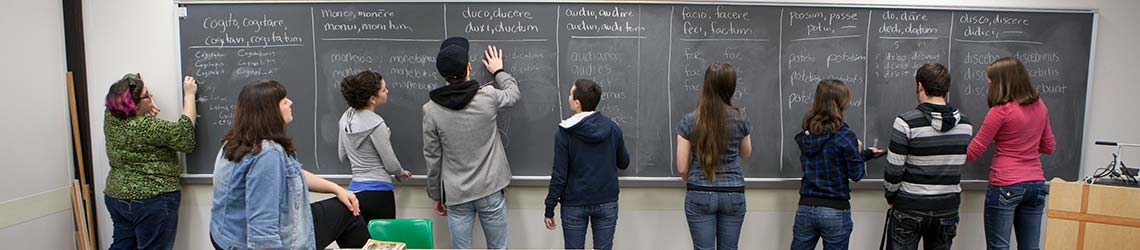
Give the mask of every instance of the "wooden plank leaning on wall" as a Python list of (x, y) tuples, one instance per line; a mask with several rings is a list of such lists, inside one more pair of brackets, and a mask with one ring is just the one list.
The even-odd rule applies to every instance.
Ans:
[[(93, 222), (92, 203), (90, 190), (90, 186), (86, 181), (86, 167), (81, 160), (76, 161), (78, 172), (78, 181), (73, 181), (73, 197), (73, 203), (77, 203), (72, 206), (76, 215), (77, 237), (77, 249), (95, 249), (93, 244), (94, 240), (94, 232), (93, 225), (89, 222)], [(72, 133), (72, 141), (75, 159), (84, 159), (83, 154), (80, 136), (81, 131), (78, 118), (79, 112), (77, 105), (74, 79), (72, 72), (68, 71), (66, 74)], [(77, 190), (80, 194), (76, 195)]]

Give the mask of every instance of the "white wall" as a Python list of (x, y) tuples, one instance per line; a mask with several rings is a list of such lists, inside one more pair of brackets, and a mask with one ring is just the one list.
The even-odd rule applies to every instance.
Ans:
[[(177, 115), (179, 96), (176, 22), (173, 2), (169, 0), (88, 0), (83, 3), (89, 77), (90, 115), (92, 119), (92, 143), (97, 190), (101, 194), (107, 169), (102, 132), (102, 100), (108, 84), (127, 72), (143, 72), (159, 105), (164, 111), (163, 118), (172, 119)], [(1140, 133), (1135, 133), (1131, 127), (1140, 121), (1123, 101), (1140, 92), (1140, 85), (1134, 84), (1131, 72), (1140, 53), (1133, 45), (1140, 37), (1134, 27), (1140, 20), (1133, 12), (1140, 10), (1140, 1), (1120, 0), (1080, 1), (1051, 0), (1029, 1), (1010, 0), (906, 1), (843, 0), (838, 2), (850, 4), (868, 4), (1034, 8), (1097, 8), (1101, 15), (1095, 45), (1093, 79), (1088, 107), (1084, 173), (1108, 163), (1110, 149), (1091, 146), (1094, 139), (1140, 142)], [(623, 188), (617, 247), (622, 248), (688, 249), (688, 234), (681, 207), (680, 189)], [(789, 244), (796, 190), (753, 189), (748, 191), (749, 211), (741, 242), (747, 248), (784, 248)], [(541, 224), (541, 198), (546, 192), (540, 188), (510, 188), (509, 193), (511, 247), (560, 247), (560, 232), (546, 231)], [(210, 185), (189, 185), (185, 189), (177, 245), (179, 249), (208, 249), (207, 227)], [(852, 245), (856, 249), (870, 249), (878, 244), (885, 208), (878, 191), (857, 191), (853, 196), (855, 227)], [(981, 219), (982, 192), (967, 192), (964, 197), (962, 222), (956, 242), (956, 249), (975, 249), (984, 246)], [(436, 218), (438, 236), (446, 244), (445, 220), (433, 216), (420, 187), (400, 187), (398, 199), (401, 217)], [(105, 247), (110, 238), (110, 225), (102, 222), (99, 229)], [(822, 1), (798, 0), (784, 2), (817, 3)], [(1137, 155), (1138, 151), (1127, 151), (1126, 155)], [(99, 220), (108, 221), (104, 211)]]
[[(92, 160), (98, 215), (98, 229), (101, 248), (105, 249), (110, 245), (112, 228), (103, 198), (106, 177), (109, 170), (103, 131), (104, 98), (110, 85), (126, 73), (139, 72), (147, 79), (147, 87), (153, 93), (156, 104), (163, 110), (159, 117), (173, 121), (181, 111), (181, 83), (178, 69), (175, 7), (172, 0), (136, 0), (128, 1), (84, 0), (82, 4), (87, 63), (90, 130)], [(180, 222), (208, 220), (208, 210), (205, 216), (180, 216)], [(204, 240), (178, 236), (182, 242)], [(181, 229), (182, 234), (194, 230), (204, 231), (206, 227), (195, 229)], [(199, 247), (191, 249), (209, 249)], [(186, 204), (189, 199), (182, 199)]]
[(42, 244), (47, 249), (69, 249), (75, 247), (74, 241), (68, 240), (73, 235), (70, 202), (67, 189), (70, 185), (72, 164), (71, 131), (65, 76), (66, 72), (62, 1), (1, 1), (0, 6), (0, 34), (4, 34), (0, 42), (0, 76), (4, 76), (0, 88), (0, 113), (5, 119), (0, 125), (0, 173), (0, 215), (0, 246), (15, 246), (30, 243)]

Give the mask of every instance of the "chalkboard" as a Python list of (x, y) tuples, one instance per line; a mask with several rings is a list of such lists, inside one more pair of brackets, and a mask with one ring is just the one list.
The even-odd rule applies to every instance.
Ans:
[[(887, 146), (893, 117), (917, 106), (913, 73), (924, 62), (941, 62), (949, 67), (954, 78), (948, 102), (960, 108), (978, 127), (987, 114), (985, 66), (999, 57), (1016, 56), (1026, 64), (1032, 79), (1047, 104), (1058, 147), (1054, 155), (1042, 156), (1046, 176), (1074, 180), (1079, 173), (1094, 16), (1091, 12), (1042, 12), (891, 8), (627, 3), (260, 3), (222, 4), (184, 4), (187, 15), (179, 18), (182, 72), (200, 80), (198, 149), (187, 156), (187, 174), (210, 174), (240, 87), (254, 79), (277, 79), (288, 87), (295, 119), (287, 128), (297, 145), (297, 157), (307, 169), (320, 174), (350, 174), (350, 167), (336, 157), (337, 121), (347, 107), (338, 88), (340, 78), (367, 68), (382, 73), (390, 88), (389, 103), (377, 109), (393, 130), (392, 141), (402, 165), (417, 174), (425, 173), (421, 135), (422, 105), (428, 101), (428, 92), (445, 84), (434, 68), (435, 55), (443, 38), (463, 35), (471, 40), (472, 77), (485, 83), (493, 80), (480, 63), (486, 45), (495, 44), (504, 50), (506, 70), (517, 78), (523, 99), (499, 116), (499, 127), (514, 176), (549, 176), (556, 123), (572, 114), (564, 102), (574, 79), (585, 78), (599, 82), (604, 92), (599, 110), (613, 118), (621, 126), (634, 163), (621, 176), (656, 177), (677, 176), (674, 163), (675, 127), (680, 117), (694, 109), (705, 69), (711, 63), (731, 63), (738, 71), (738, 87), (733, 103), (742, 109), (753, 127), (753, 157), (743, 162), (746, 176), (752, 178), (800, 178), (799, 151), (792, 139), (812, 101), (815, 84), (822, 79), (837, 78), (849, 84), (854, 95), (845, 120), (870, 145)], [(981, 160), (967, 164), (964, 179), (986, 180), (992, 149)], [(881, 178), (884, 160), (868, 165), (868, 178)]]

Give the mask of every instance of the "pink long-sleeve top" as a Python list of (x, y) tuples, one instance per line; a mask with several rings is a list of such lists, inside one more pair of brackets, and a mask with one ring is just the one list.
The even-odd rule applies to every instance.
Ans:
[(968, 147), (967, 160), (975, 160), (986, 151), (992, 141), (996, 146), (996, 153), (990, 166), (989, 183), (995, 186), (1006, 186), (1027, 181), (1045, 180), (1039, 154), (1052, 154), (1056, 147), (1053, 133), (1048, 118), (1048, 109), (1041, 99), (1033, 103), (1022, 105), (1016, 102), (1010, 102), (990, 108), (980, 129)]

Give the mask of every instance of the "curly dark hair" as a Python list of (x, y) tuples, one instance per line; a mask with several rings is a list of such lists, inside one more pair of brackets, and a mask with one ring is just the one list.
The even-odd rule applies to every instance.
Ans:
[(349, 106), (353, 108), (360, 109), (369, 106), (369, 101), (371, 97), (375, 95), (381, 87), (382, 75), (376, 72), (369, 70), (365, 70), (353, 75), (347, 76), (340, 82), (340, 87), (342, 95)]

